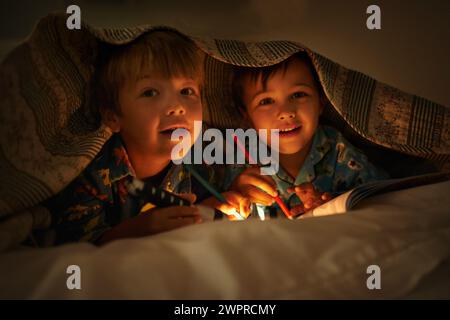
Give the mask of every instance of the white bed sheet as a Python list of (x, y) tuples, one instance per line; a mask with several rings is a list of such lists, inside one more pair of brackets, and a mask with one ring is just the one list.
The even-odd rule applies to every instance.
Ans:
[[(0, 298), (113, 299), (320, 299), (375, 298), (450, 298), (450, 181), (390, 193), (364, 200), (355, 210), (347, 214), (294, 221), (281, 220), (233, 222), (210, 222), (146, 238), (121, 240), (99, 248), (86, 243), (80, 243), (45, 249), (24, 249), (0, 254)], [(81, 266), (81, 290), (70, 290), (66, 288), (67, 267), (73, 264)], [(369, 290), (366, 285), (368, 265), (377, 264), (381, 269), (381, 290)]]

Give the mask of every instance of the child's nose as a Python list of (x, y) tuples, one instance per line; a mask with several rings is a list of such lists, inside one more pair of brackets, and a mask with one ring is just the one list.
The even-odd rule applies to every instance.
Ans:
[(285, 103), (280, 106), (279, 111), (278, 118), (279, 120), (283, 120), (292, 119), (296, 117), (296, 107), (289, 103)]
[(180, 104), (178, 104), (172, 107), (168, 108), (167, 114), (168, 116), (177, 115), (184, 115), (186, 112), (185, 108)]

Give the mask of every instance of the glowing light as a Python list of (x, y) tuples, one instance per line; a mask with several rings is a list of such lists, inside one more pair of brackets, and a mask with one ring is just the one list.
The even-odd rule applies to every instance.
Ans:
[(232, 215), (238, 220), (244, 220), (244, 218), (237, 212), (235, 208), (230, 209), (232, 210), (225, 210), (228, 212), (225, 212)]
[(264, 221), (265, 220), (265, 216), (264, 207), (263, 207), (256, 205), (256, 210), (258, 215), (260, 219), (260, 220)]

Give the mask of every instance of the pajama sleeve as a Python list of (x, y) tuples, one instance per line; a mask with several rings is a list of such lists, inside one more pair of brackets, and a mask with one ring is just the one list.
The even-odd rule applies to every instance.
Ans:
[(107, 221), (107, 217), (106, 213), (109, 208), (109, 198), (107, 194), (101, 192), (99, 187), (85, 176), (81, 175), (65, 189), (54, 197), (43, 204), (50, 210), (52, 217), (52, 228), (56, 237), (55, 241), (57, 245), (68, 242), (87, 241), (94, 243), (99, 240), (103, 233), (109, 229), (110, 225)]

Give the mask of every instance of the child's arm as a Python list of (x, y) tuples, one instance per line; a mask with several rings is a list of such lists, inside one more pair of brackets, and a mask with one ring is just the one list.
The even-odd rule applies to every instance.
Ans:
[[(201, 221), (200, 215), (197, 208), (187, 207), (156, 208), (140, 215), (121, 222), (119, 220), (121, 215), (119, 207), (113, 205), (114, 201), (120, 201), (112, 197), (111, 187), (107, 188), (93, 182), (94, 180), (82, 174), (72, 183), (68, 187), (44, 204), (50, 211), (52, 215), (52, 226), (56, 234), (56, 244), (69, 242), (86, 241), (94, 243), (105, 243), (114, 239), (128, 237), (136, 237), (154, 234)], [(189, 201), (188, 195), (181, 195)]]
[(68, 242), (86, 241), (95, 242), (109, 227), (106, 217), (106, 213), (110, 208), (108, 204), (112, 201), (109, 194), (105, 192), (83, 173), (67, 187), (56, 195), (42, 204), (48, 208), (52, 216), (52, 228), (55, 232), (55, 244), (60, 244)]
[(97, 244), (104, 244), (111, 241), (122, 238), (141, 237), (155, 234), (197, 223), (201, 223), (202, 221), (198, 208), (194, 207), (180, 206), (171, 206), (173, 207), (159, 208), (154, 208), (142, 213), (135, 217), (126, 220), (116, 226), (105, 232), (99, 240)]

